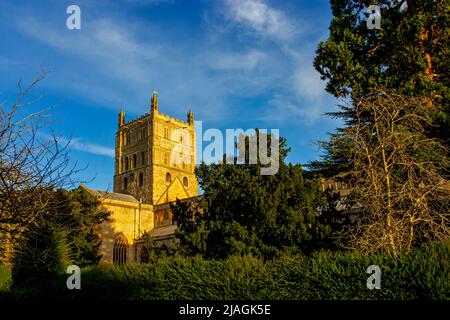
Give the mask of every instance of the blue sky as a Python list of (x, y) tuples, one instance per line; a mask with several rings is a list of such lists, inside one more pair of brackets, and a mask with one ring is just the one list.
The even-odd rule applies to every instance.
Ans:
[[(336, 109), (336, 100), (324, 91), (324, 83), (311, 65), (318, 42), (327, 38), (331, 15), (328, 0), (198, 0), (182, 0), (60, 1), (0, 1), (0, 99), (8, 105), (18, 93), (16, 85), (20, 79), (27, 83), (42, 67), (51, 72), (32, 94), (43, 95), (39, 108), (49, 107), (55, 132), (65, 138), (72, 138), (70, 158), (81, 166), (89, 166), (83, 173), (83, 179), (96, 178), (87, 185), (99, 189), (112, 189), (114, 138), (117, 127), (117, 114), (122, 105), (130, 119), (148, 112), (152, 90), (159, 91), (159, 111), (177, 118), (185, 119), (187, 110), (192, 107), (196, 120), (203, 120), (203, 129), (214, 128), (255, 128), (280, 129), (280, 135), (286, 137), (292, 150), (288, 158), (291, 162), (304, 163), (318, 158), (319, 152), (313, 141), (326, 138), (326, 133), (332, 131), (339, 124), (322, 114)], [(67, 30), (66, 25), (66, 9), (71, 3), (81, 7), (81, 30)]]

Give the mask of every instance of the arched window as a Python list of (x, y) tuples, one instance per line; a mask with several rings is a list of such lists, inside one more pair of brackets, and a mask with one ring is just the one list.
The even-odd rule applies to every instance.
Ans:
[(171, 177), (170, 173), (166, 173), (166, 182), (167, 184), (171, 183)]
[(140, 262), (143, 263), (149, 263), (150, 261), (149, 256), (149, 252), (147, 248), (145, 247), (143, 247), (141, 251), (140, 258)]
[(141, 173), (139, 173), (139, 186), (142, 187), (143, 185), (143, 174)]
[(124, 185), (123, 183), (124, 190), (127, 190), (128, 186), (128, 179), (126, 176), (124, 179)]
[(137, 167), (137, 155), (135, 154), (133, 154), (133, 168), (132, 166), (133, 169)]
[(122, 265), (126, 263), (127, 259), (127, 248), (128, 246), (126, 238), (122, 235), (120, 235), (116, 240), (114, 244), (113, 253), (113, 263), (117, 265)]
[(125, 170), (126, 172), (129, 168), (129, 164), (128, 157), (126, 157), (125, 160)]
[(187, 177), (184, 177), (183, 180), (183, 185), (186, 187), (188, 187), (188, 181)]

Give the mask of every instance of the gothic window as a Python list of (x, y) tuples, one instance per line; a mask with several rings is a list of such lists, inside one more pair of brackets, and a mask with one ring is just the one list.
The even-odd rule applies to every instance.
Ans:
[(128, 184), (128, 180), (126, 176), (124, 179), (124, 190), (127, 190)]
[(133, 154), (133, 168), (132, 166), (133, 169), (137, 167), (137, 155), (135, 154)]
[(113, 263), (117, 265), (122, 265), (126, 263), (127, 257), (127, 243), (126, 238), (122, 235), (120, 235), (116, 240), (114, 244), (113, 253)]
[(139, 173), (139, 186), (142, 187), (143, 185), (143, 174), (141, 173)]
[(163, 161), (165, 165), (166, 165), (170, 164), (168, 162), (168, 156), (165, 152), (164, 154), (164, 158)]
[(171, 183), (171, 174), (170, 173), (166, 173), (166, 182), (167, 184)]
[(125, 159), (125, 170), (126, 172), (129, 168), (129, 161), (127, 156)]
[(169, 139), (169, 129), (168, 128), (164, 128), (164, 135), (165, 139)]
[(183, 185), (186, 187), (188, 187), (188, 181), (187, 177), (184, 177), (183, 180)]

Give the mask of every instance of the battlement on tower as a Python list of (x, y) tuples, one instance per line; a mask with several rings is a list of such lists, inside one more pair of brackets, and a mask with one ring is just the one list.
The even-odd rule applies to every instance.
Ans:
[(194, 115), (192, 111), (188, 111), (186, 121), (181, 120), (159, 112), (157, 92), (154, 92), (152, 98), (149, 112), (127, 122), (125, 118), (125, 112), (122, 107), (119, 113), (118, 122), (118, 130), (116, 134), (115, 161), (114, 192), (133, 195), (136, 199), (141, 199), (144, 203), (155, 204), (187, 198), (198, 195), (198, 183), (195, 171), (195, 153), (196, 149), (195, 142)]

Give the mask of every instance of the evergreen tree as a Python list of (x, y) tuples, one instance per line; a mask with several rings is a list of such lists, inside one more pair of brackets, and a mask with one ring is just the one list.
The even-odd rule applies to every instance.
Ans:
[(98, 249), (101, 243), (101, 240), (95, 230), (102, 222), (107, 220), (110, 214), (107, 211), (99, 209), (99, 201), (82, 189), (77, 189), (70, 191), (61, 189), (56, 192), (55, 198), (56, 202), (54, 208), (48, 215), (47, 219), (53, 223), (57, 229), (62, 230), (67, 233), (68, 242), (73, 253), (73, 258), (78, 266), (94, 265), (98, 263), (101, 257), (98, 254)]
[(44, 214), (37, 216), (35, 222), (22, 232), (13, 263), (13, 269), (14, 285), (22, 286), (45, 287), (47, 282), (57, 278), (57, 276), (64, 272), (69, 264), (74, 264), (80, 267), (97, 264), (101, 257), (98, 254), (98, 248), (100, 244), (100, 240), (94, 229), (109, 217), (109, 213), (98, 208), (99, 201), (80, 188), (70, 191), (62, 189), (58, 190), (44, 189), (41, 193), (54, 193), (47, 199), (51, 199)]
[(308, 251), (320, 246), (328, 233), (329, 229), (317, 220), (318, 210), (325, 202), (317, 180), (305, 179), (300, 165), (286, 164), (284, 160), (289, 150), (285, 144), (285, 138), (275, 142), (280, 144), (280, 164), (278, 174), (264, 176), (259, 174), (259, 164), (201, 164), (197, 171), (200, 185), (204, 191), (203, 197), (197, 203), (179, 202), (173, 207), (174, 219), (178, 225), (177, 237), (180, 241), (181, 249), (187, 254), (200, 254), (206, 257), (223, 258), (235, 254), (250, 254), (267, 258), (278, 255), (282, 250)]
[[(447, 0), (406, 0), (400, 1), (380, 0), (376, 2), (368, 0), (330, 0), (333, 17), (330, 27), (330, 37), (318, 45), (314, 66), (327, 82), (326, 90), (337, 97), (357, 101), (372, 96), (382, 88), (387, 91), (395, 90), (399, 93), (411, 96), (424, 97), (424, 102), (429, 109), (428, 116), (434, 121), (425, 129), (427, 137), (443, 139), (449, 145), (450, 93), (449, 81), (450, 73), (450, 42), (449, 38), (450, 4)], [(352, 146), (341, 137), (345, 134), (345, 126), (332, 135), (330, 141), (320, 143), (325, 150), (324, 161), (312, 163), (312, 167), (322, 169), (325, 174), (331, 175), (341, 171), (348, 171), (352, 162), (348, 155)], [(368, 16), (367, 9), (372, 4), (378, 5), (381, 11), (381, 29), (368, 29), (366, 22)], [(342, 119), (347, 127), (353, 125), (356, 120), (354, 107), (346, 105), (341, 110), (329, 115)]]

